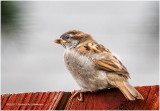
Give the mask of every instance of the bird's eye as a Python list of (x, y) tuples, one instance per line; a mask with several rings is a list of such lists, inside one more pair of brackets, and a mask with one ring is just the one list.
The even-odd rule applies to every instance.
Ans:
[(72, 37), (70, 35), (66, 35), (66, 39), (68, 39)]

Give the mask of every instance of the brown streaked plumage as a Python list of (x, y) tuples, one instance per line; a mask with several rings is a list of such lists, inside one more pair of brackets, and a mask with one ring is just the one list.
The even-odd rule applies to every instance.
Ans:
[(127, 99), (132, 100), (139, 99), (143, 99), (143, 97), (134, 87), (129, 84), (128, 79), (130, 77), (128, 72), (124, 65), (106, 48), (102, 45), (97, 43), (92, 37), (92, 36), (88, 34), (81, 31), (76, 30), (72, 30), (67, 32), (62, 35), (61, 35), (60, 39), (55, 40), (54, 42), (60, 44), (66, 49), (65, 53), (64, 58), (65, 63), (68, 69), (71, 73), (73, 77), (81, 88), (83, 89), (78, 91), (71, 97), (73, 97), (79, 93), (81, 93), (80, 95), (80, 99), (78, 100), (82, 101), (83, 99), (81, 91), (82, 92), (91, 91), (91, 92), (108, 88), (112, 88), (116, 87), (120, 89), (120, 90), (124, 95)]

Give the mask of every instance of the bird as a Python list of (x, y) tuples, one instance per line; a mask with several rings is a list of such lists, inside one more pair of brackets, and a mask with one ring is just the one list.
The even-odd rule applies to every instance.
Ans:
[(80, 101), (84, 101), (83, 93), (88, 92), (95, 92), (101, 90), (113, 88), (118, 88), (123, 94), (126, 98), (128, 100), (133, 101), (137, 99), (139, 99), (143, 100), (143, 96), (130, 84), (128, 80), (130, 77), (130, 75), (126, 68), (116, 56), (107, 48), (95, 41), (91, 35), (87, 33), (77, 30), (71, 30), (61, 35), (59, 39), (54, 40), (54, 42), (61, 45), (65, 48), (64, 59), (65, 64), (72, 76), (80, 87), (82, 89), (74, 91), (72, 98), (79, 94), (79, 96), (78, 100)]

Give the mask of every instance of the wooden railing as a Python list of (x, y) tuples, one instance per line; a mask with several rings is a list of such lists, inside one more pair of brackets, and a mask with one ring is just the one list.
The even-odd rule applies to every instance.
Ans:
[(159, 110), (159, 85), (154, 85), (156, 86), (142, 86), (134, 87), (143, 95), (144, 99), (145, 100), (141, 100), (131, 101), (127, 100), (119, 90), (120, 89), (107, 89), (105, 90), (92, 93), (89, 92), (84, 94), (84, 102), (79, 102), (76, 97), (70, 100), (71, 94), (70, 92), (65, 92), (61, 91), (57, 92), (37, 92), (33, 93), (33, 92), (28, 93), (8, 94), (2, 94), (1, 97), (1, 110), (65, 110), (114, 110)]

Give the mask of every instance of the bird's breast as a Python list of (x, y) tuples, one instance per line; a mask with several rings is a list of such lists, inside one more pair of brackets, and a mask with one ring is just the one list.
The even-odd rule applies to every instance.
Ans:
[(85, 71), (92, 70), (94, 69), (94, 65), (92, 61), (89, 57), (90, 56), (86, 56), (79, 53), (73, 50), (68, 50), (65, 52), (64, 59), (65, 63), (67, 67), (71, 72), (73, 76), (77, 76), (82, 74), (84, 75), (86, 74), (83, 74), (87, 72)]
[(102, 71), (100, 71), (95, 68), (95, 64), (93, 62), (90, 58), (89, 56), (86, 56), (79, 53), (73, 50), (66, 50), (65, 54), (64, 55), (64, 60), (66, 65), (68, 69), (71, 73), (74, 78), (79, 85), (80, 87), (93, 91), (100, 89), (102, 89), (106, 88), (108, 84), (107, 79), (106, 73)]

